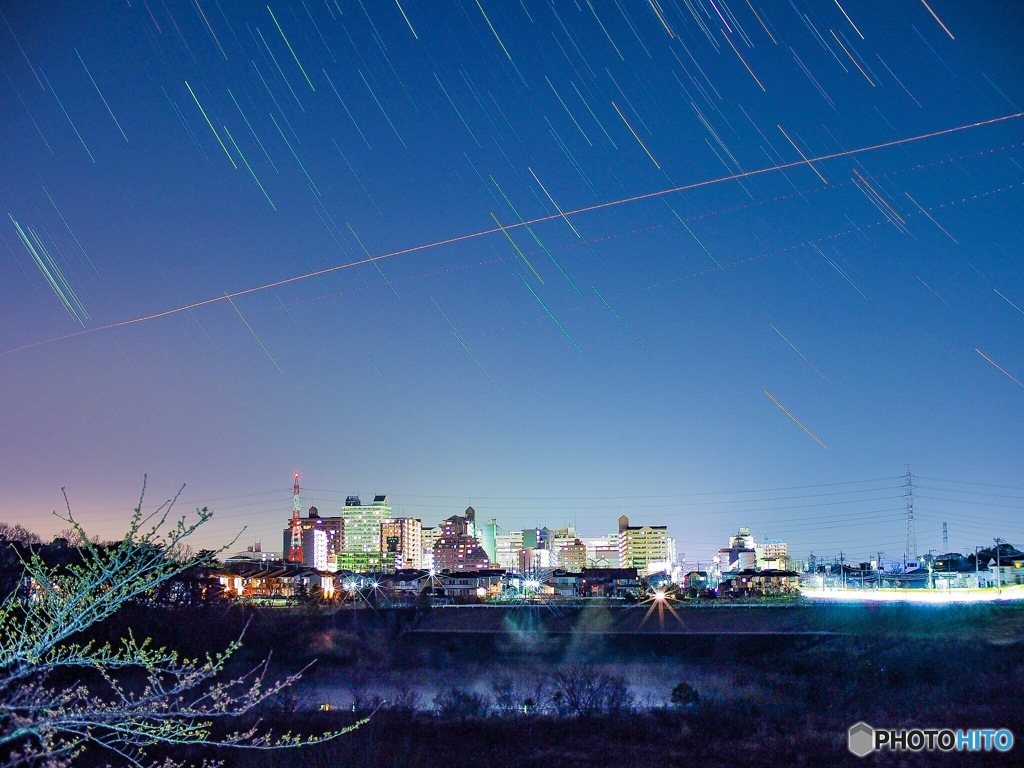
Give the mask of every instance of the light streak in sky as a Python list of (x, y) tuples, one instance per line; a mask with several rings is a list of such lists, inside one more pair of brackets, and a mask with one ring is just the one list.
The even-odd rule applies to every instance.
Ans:
[(403, 17), (410, 29), (415, 39), (419, 40), (419, 38), (409, 19), (404, 10), (401, 4), (398, 0), (395, 0), (396, 4), (398, 7)]
[(198, 301), (185, 305), (72, 333), (41, 340), (0, 352), (1, 356), (99, 331), (112, 329), (150, 321), (223, 301), (227, 298), (236, 298), (365, 264), (375, 260), (397, 257), (476, 239), (508, 230), (562, 218), (579, 234), (569, 221), (569, 217), (737, 180), (782, 171), (809, 163), (820, 163), (836, 159), (858, 155), (996, 124), (1024, 117), (1024, 111), (1005, 115), (898, 139), (799, 160), (702, 180), (682, 185), (603, 202), (566, 211), (560, 210), (531, 168), (530, 172), (559, 212), (500, 227), (494, 227), (408, 247), (382, 254), (328, 267)]
[[(568, 218), (566, 214), (558, 205), (532, 169), (532, 168), (527, 167), (533, 177), (560, 215), (566, 222), (579, 239), (583, 239), (582, 236)], [(534, 220), (528, 223), (536, 223), (541, 220)], [(543, 219), (554, 218), (554, 215)]]
[(188, 81), (184, 81), (186, 86), (200, 110), (209, 127), (217, 139), (220, 145), (234, 168), (237, 170), (238, 167), (209, 118), (205, 110), (197, 98)]
[(74, 122), (68, 113), (49, 80), (44, 71), (40, 67), (39, 73), (45, 81), (63, 113), (79, 139), (82, 145), (85, 149), (91, 161), (95, 164), (96, 160)]
[(994, 289), (995, 293), (1001, 297), (1005, 301), (1016, 310), (1022, 314), (1024, 314), (1024, 311), (1008, 298), (997, 289)]
[(44, 92), (46, 89), (35, 66), (32, 63), (14, 32), (14, 30), (0, 8), (0, 16), (3, 20), (23, 57), (28, 65), (30, 70)]
[(10, 212), (8, 215), (13, 224), (24, 246), (32, 256), (38, 268), (75, 322), (84, 327), (85, 321), (91, 318), (43, 242), (33, 228), (28, 226), (24, 229)]
[(646, 348), (641, 341), (616, 311), (608, 302), (596, 287), (592, 285), (592, 289), (594, 292), (601, 300), (607, 308), (636, 342), (646, 351)]
[(660, 171), (661, 167), (629, 122), (616, 103), (612, 101), (612, 105), (615, 109), (634, 137), (652, 161)]
[(361, 70), (356, 70), (376, 103), (398, 139), (404, 148), (408, 150), (408, 147), (402, 138), (394, 124), (377, 95)]
[(94, 87), (111, 117), (121, 133), (127, 143), (128, 139), (121, 125), (112, 111), (109, 105), (92, 75), (76, 47), (74, 50)]
[(100, 275), (92, 260), (76, 234), (72, 229), (70, 225), (47, 188), (43, 185), (42, 189), (51, 203), (82, 253), (85, 257), (90, 267), (98, 278)]
[(249, 128), (250, 132), (263, 152), (274, 171), (279, 174), (279, 170), (273, 161), (256, 132), (231, 90), (228, 88), (226, 90)]
[(399, 300), (403, 299), (398, 293), (391, 280), (385, 274), (379, 264), (377, 259), (373, 259), (369, 251), (357, 234), (351, 223), (345, 222), (348, 228), (353, 237), (365, 253), (370, 259), (378, 272), (388, 285)]
[(827, 180), (823, 176), (814, 166), (812, 162), (789, 136), (781, 125), (776, 125), (779, 129), (808, 166), (816, 173), (823, 183), (828, 184)]
[(539, 238), (534, 231), (524, 220), (522, 216), (497, 182), (492, 175), (490, 179), (492, 183), (502, 196), (536, 243), (549, 257), (559, 271), (576, 292), (582, 297), (582, 293), (565, 271), (550, 251)]
[(750, 0), (746, 0), (746, 1), (752, 12), (755, 17), (761, 24), (767, 34), (774, 44), (778, 45), (777, 41), (761, 17), (757, 12)]
[(730, 46), (755, 81), (763, 92), (767, 92), (766, 88), (750, 67), (739, 51), (729, 38), (727, 34), (723, 30), (723, 35)]
[(854, 29), (863, 41), (865, 39), (864, 35), (860, 31), (859, 29), (847, 13), (845, 9), (841, 6), (838, 0), (835, 0), (836, 5), (837, 5), (844, 16)]
[(298, 58), (292, 46), (288, 40), (283, 30), (277, 20), (271, 8), (267, 5), (267, 9), (293, 57), (302, 73), (313, 91), (315, 92), (316, 89), (305, 70)]
[(368, 148), (372, 150), (372, 148), (361, 128), (357, 122), (332, 81), (326, 71), (327, 70), (322, 70), (328, 82), (348, 116), (364, 141)]
[(959, 242), (943, 227), (908, 193), (910, 192), (905, 192), (905, 194), (926, 217), (930, 220), (946, 235), (956, 244), (959, 245)]
[(512, 61), (512, 58), (506, 47), (497, 32), (483, 8), (479, 0), (475, 1), (489, 27), (503, 50), (510, 61)]
[(839, 38), (834, 31), (830, 29), (832, 36), (872, 87), (875, 87), (875, 83), (871, 79), (865, 71), (856, 60), (851, 52), (847, 48)]
[(827, 381), (827, 377), (795, 346), (789, 340), (781, 331), (771, 323), (768, 325), (812, 368), (825, 380)]
[(501, 391), (497, 384), (484, 367), (468, 343), (448, 316), (441, 308), (433, 297), (430, 298), (432, 302), (445, 319), (459, 343), (492, 384), (500, 391)]
[(506, 237), (512, 245), (515, 250), (520, 256), (540, 282), (541, 284), (545, 284), (545, 282), (541, 276), (536, 270), (522, 251), (508, 233), (505, 227), (502, 226), (493, 212), (491, 212), (491, 215), (499, 229)]
[(977, 348), (975, 348), (975, 352), (976, 352), (989, 363), (1019, 386), (1024, 388), (1024, 384), (991, 359)]
[(932, 9), (925, 0), (921, 0), (922, 3), (928, 11), (939, 24), (946, 33), (951, 39), (955, 40), (954, 36), (942, 21)]
[(764, 392), (780, 410), (781, 410), (808, 435), (818, 443), (822, 448), (827, 450), (827, 446), (817, 437), (778, 401), (767, 390), (763, 390)]
[(920, 109), (922, 106), (918, 101), (891, 69), (886, 62), (882, 59), (880, 55), (876, 53), (876, 56), (893, 78), (914, 102)]
[(566, 337), (580, 353), (582, 350), (573, 338), (541, 298), (526, 281), (523, 281), (530, 292), (545, 310), (549, 316)]
[(278, 210), (276, 206), (265, 189), (248, 162), (244, 154), (227, 127), (221, 125), (232, 144), (235, 148), (243, 162), (264, 195), (271, 207), (275, 212)]
[(229, 302), (253, 337), (257, 342), (280, 373), (284, 373), (276, 361), (267, 348), (260, 339), (240, 311), (229, 294), (225, 293), (224, 296)]
[(622, 62), (626, 60), (610, 35), (607, 29), (599, 17), (595, 9), (590, 0), (586, 0), (586, 2), (598, 24), (604, 33), (609, 42)]
[(545, 75), (545, 79), (558, 100), (580, 132), (583, 137), (589, 146), (593, 146), (591, 141), (573, 114), (552, 83), (549, 77)]

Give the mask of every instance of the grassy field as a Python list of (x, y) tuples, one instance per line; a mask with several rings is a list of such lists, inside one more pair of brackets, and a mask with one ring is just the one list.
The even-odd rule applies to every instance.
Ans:
[[(737, 766), (908, 765), (1019, 765), (1024, 744), (1009, 753), (874, 755), (861, 761), (846, 751), (846, 729), (861, 719), (877, 727), (1008, 728), (1024, 739), (1024, 712), (1018, 703), (1024, 687), (1024, 612), (1013, 606), (898, 606), (893, 605), (691, 610), (683, 619), (699, 633), (595, 632), (639, 619), (603, 614), (546, 616), (509, 612), (507, 631), (410, 631), (410, 622), (364, 612), (245, 611), (217, 609), (198, 617), (148, 616), (145, 623), (159, 640), (192, 652), (231, 637), (251, 618), (240, 665), (273, 652), (273, 669), (282, 673), (318, 658), (302, 683), (263, 712), (264, 721), (285, 730), (322, 731), (373, 713), (369, 723), (334, 742), (296, 752), (220, 752), (228, 766), (364, 766), (404, 768), (458, 768), (462, 766), (687, 766), (715, 758)], [(545, 629), (550, 621), (575, 623), (580, 631)], [(770, 634), (751, 631), (767, 624)], [(787, 635), (784, 625), (801, 629)]]

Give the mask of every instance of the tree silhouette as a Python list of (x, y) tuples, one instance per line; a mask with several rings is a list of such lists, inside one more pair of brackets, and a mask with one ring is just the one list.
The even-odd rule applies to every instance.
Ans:
[(146, 484), (123, 539), (105, 546), (93, 542), (70, 513), (59, 515), (74, 531), (79, 556), (67, 563), (49, 564), (37, 548), (22, 556), (24, 589), (16, 590), (0, 603), (0, 761), (5, 766), (32, 765), (67, 766), (86, 749), (102, 748), (117, 756), (119, 763), (137, 766), (148, 764), (153, 747), (172, 745), (202, 745), (259, 749), (291, 747), (335, 737), (359, 725), (309, 738), (274, 732), (257, 725), (230, 731), (230, 720), (250, 712), (297, 680), (301, 673), (278, 680), (267, 679), (267, 661), (232, 679), (220, 679), (228, 661), (241, 645), (240, 637), (223, 650), (200, 659), (180, 658), (176, 652), (155, 645), (152, 638), (139, 639), (131, 632), (117, 644), (81, 641), (82, 634), (132, 602), (145, 599), (224, 550), (193, 554), (184, 541), (213, 516), (205, 507), (192, 518), (169, 519), (178, 495), (147, 515), (141, 511)]

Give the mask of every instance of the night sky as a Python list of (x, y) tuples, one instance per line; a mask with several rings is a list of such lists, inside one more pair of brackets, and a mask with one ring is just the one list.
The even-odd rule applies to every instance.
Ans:
[(432, 524), (471, 505), (506, 528), (574, 524), (587, 536), (610, 532), (623, 512), (635, 523), (667, 524), (690, 563), (718, 548), (738, 526), (790, 542), (792, 554), (903, 555), (906, 466), (914, 473), (917, 548), (941, 551), (944, 520), (953, 550), (968, 551), (997, 537), (1024, 544), (1024, 225), (1024, 15), (1018, 2), (639, 0), (273, 0), (270, 5), (219, 0), (136, 0), (106, 3), (14, 2), (0, 2), (0, 435), (0, 518), (53, 535), (63, 487), (88, 532), (112, 538), (122, 530), (148, 472), (147, 508), (183, 490), (180, 512), (208, 504), (217, 514), (194, 543), (221, 545), (246, 525), (235, 550), (260, 539), (274, 550), (291, 511), (291, 472), (302, 471), (304, 505), (337, 515), (347, 494), (388, 493), (397, 513)]

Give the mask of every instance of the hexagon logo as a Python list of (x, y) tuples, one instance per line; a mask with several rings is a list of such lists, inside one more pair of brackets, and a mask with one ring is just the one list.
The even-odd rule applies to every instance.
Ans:
[(874, 751), (874, 729), (869, 725), (863, 722), (859, 722), (848, 728), (848, 748), (850, 752), (859, 757), (864, 757)]

